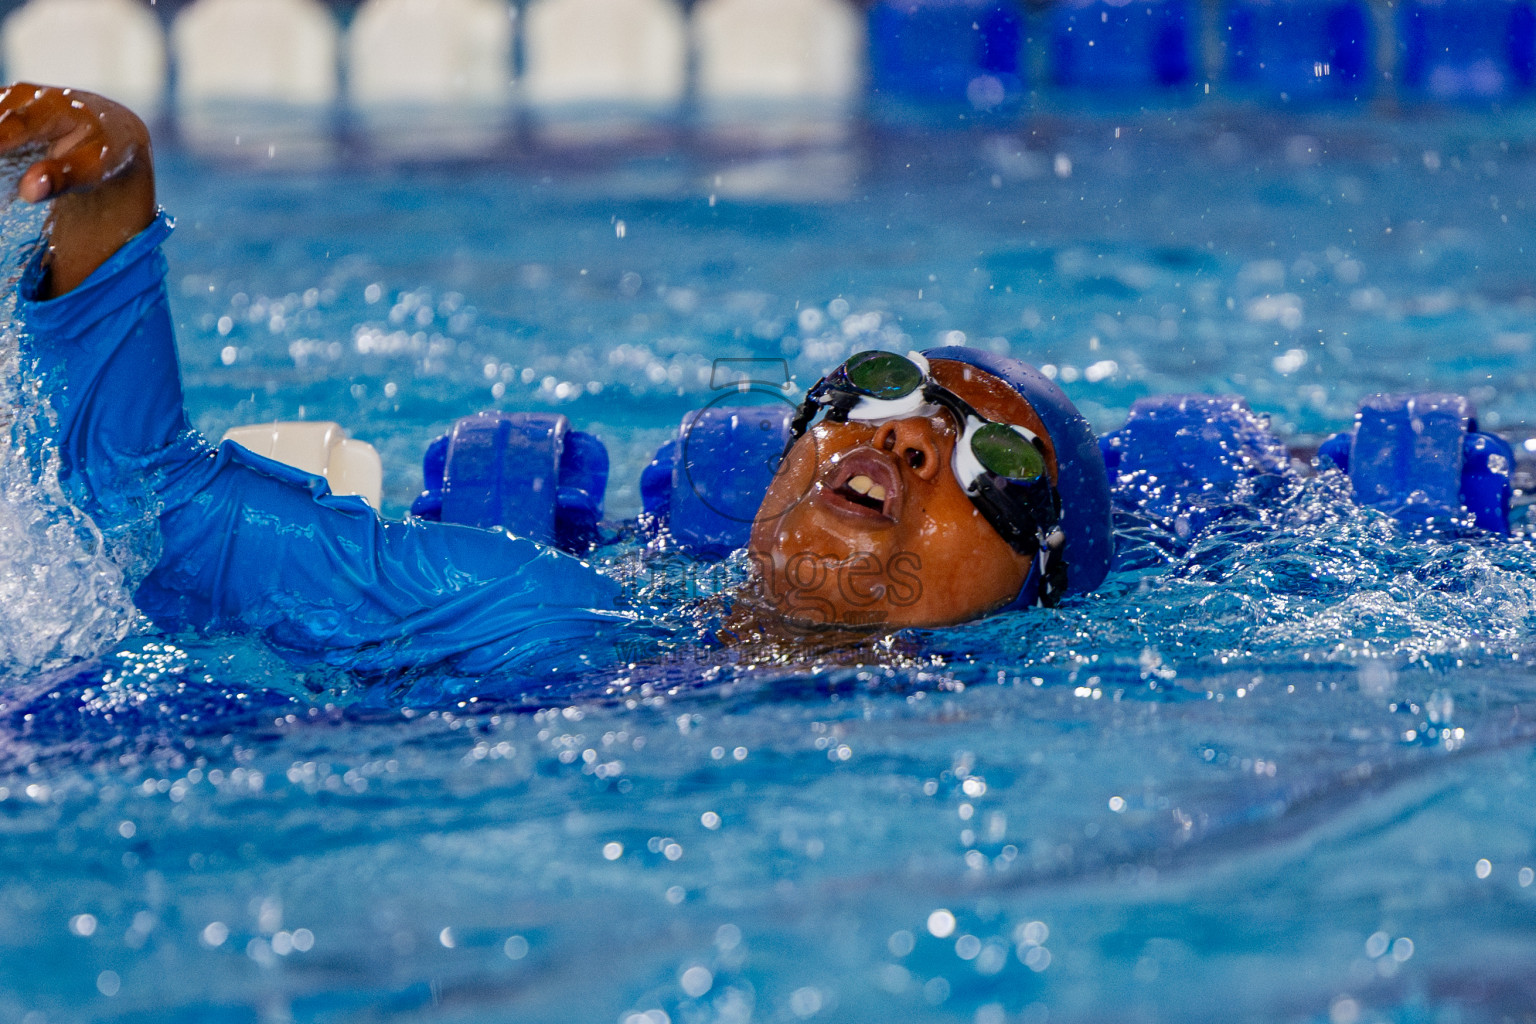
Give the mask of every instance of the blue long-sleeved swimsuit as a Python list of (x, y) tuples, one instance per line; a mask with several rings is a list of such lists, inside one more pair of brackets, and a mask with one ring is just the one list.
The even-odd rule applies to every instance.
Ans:
[(61, 479), (84, 509), (105, 526), (154, 517), (160, 537), (159, 557), (136, 591), (136, 605), (162, 629), (218, 628), (257, 632), (285, 652), (375, 676), (436, 667), (457, 675), (503, 674), (546, 678), (552, 666), (574, 664), (634, 618), (623, 610), (618, 585), (571, 556), (502, 532), (416, 521), (384, 521), (359, 498), (333, 496), (322, 479), (268, 460), (228, 441), (214, 448), (186, 420), (160, 246), (173, 227), (163, 214), (74, 290), (53, 300), (39, 300), (44, 270), (35, 260), (23, 277), (17, 311), (27, 329), (26, 353), (37, 367), (54, 414), (50, 431), (61, 455)]

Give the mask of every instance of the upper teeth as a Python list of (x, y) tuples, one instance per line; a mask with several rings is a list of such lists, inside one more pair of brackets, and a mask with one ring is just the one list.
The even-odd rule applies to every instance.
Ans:
[(869, 476), (861, 474), (850, 479), (847, 484), (850, 489), (858, 493), (866, 495), (878, 501), (884, 501), (886, 497), (886, 489), (882, 486), (874, 483)]

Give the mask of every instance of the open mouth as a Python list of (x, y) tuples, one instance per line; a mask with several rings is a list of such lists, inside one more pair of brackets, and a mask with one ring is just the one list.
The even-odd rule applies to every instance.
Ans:
[(841, 511), (864, 517), (895, 520), (899, 514), (901, 491), (899, 475), (893, 462), (872, 448), (858, 448), (844, 454), (834, 462), (823, 479), (823, 493), (828, 496), (829, 504)]

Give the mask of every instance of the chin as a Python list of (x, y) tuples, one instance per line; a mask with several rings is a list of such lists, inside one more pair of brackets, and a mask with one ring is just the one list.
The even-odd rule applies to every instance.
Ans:
[[(758, 587), (758, 600), (778, 618), (793, 629), (819, 633), (844, 632), (885, 632), (909, 628), (938, 628), (956, 625), (983, 617), (1007, 601), (970, 610), (927, 602), (905, 605), (886, 600), (879, 600), (866, 603), (848, 603), (836, 587), (812, 590), (796, 587), (781, 579), (765, 581)], [(909, 595), (921, 582), (915, 580), (908, 587)], [(894, 586), (900, 587), (904, 583), (898, 580)]]
[(754, 545), (749, 551), (759, 573), (758, 593), (763, 603), (788, 622), (809, 627), (872, 630), (949, 624), (971, 616), (955, 615), (953, 604), (941, 611), (934, 603), (925, 586), (922, 555), (902, 546), (890, 530), (864, 544), (844, 534), (823, 533), (820, 543), (807, 539), (807, 531), (797, 531), (795, 545), (780, 544)]

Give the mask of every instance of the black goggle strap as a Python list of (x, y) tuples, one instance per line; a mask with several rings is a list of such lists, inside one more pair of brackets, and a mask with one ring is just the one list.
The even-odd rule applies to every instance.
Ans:
[(1031, 569), (1017, 597), (1001, 610), (1014, 610), (1037, 606), (1054, 608), (1064, 596), (1069, 580), (1068, 563), (1064, 552), (1066, 537), (1059, 525), (1061, 508), (1059, 495), (1045, 478), (1026, 482), (1005, 480), (989, 475), (978, 480), (970, 496), (988, 522), (1018, 553), (1032, 557)]
[(821, 409), (820, 397), (824, 390), (825, 380), (823, 379), (811, 388), (797, 410), (790, 423), (788, 440), (785, 452), (805, 433)]
[(1047, 478), (1041, 477), (1029, 482), (1008, 480), (991, 474), (984, 474), (975, 480), (967, 491), (969, 497), (996, 531), (1018, 553), (1032, 556), (1037, 553), (1045, 537), (1060, 521), (1060, 499)]
[(1002, 493), (1009, 503), (1033, 520), (1039, 529), (1048, 531), (1060, 523), (1061, 516), (1061, 502), (1059, 493), (1046, 474), (1029, 480), (1018, 480), (987, 474), (991, 479), (995, 488)]
[(1014, 599), (998, 610), (999, 612), (1019, 610), (1035, 607), (1054, 607), (1059, 604), (1065, 594), (1069, 581), (1068, 566), (1064, 557), (1065, 535), (1059, 527), (1045, 536), (1024, 583)]
[(848, 391), (840, 386), (834, 375), (829, 375), (813, 385), (798, 408), (789, 426), (789, 436), (780, 460), (787, 456), (790, 449), (806, 432), (817, 416), (825, 409), (829, 418), (837, 422), (846, 421), (848, 412), (861, 400), (859, 396)]
[(957, 394), (930, 379), (923, 384), (923, 396), (926, 401), (948, 411), (957, 418), (957, 427), (962, 434), (968, 421), (973, 419), (988, 423), (987, 418), (983, 416), (971, 405)]

